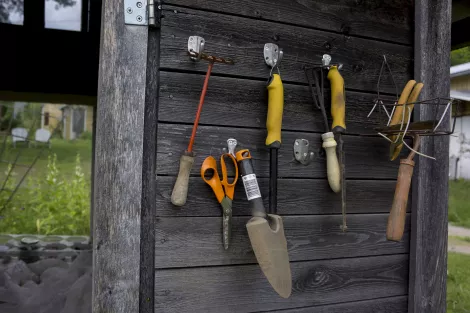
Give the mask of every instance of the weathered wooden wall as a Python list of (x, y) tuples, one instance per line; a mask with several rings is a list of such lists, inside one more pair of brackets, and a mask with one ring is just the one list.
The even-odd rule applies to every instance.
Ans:
[[(377, 136), (362, 136), (372, 133), (372, 128), (383, 122), (377, 115), (367, 120), (367, 113), (371, 109), (383, 55), (387, 56), (400, 90), (413, 73), (413, 6), (411, 0), (379, 1), (295, 1), (275, 0), (269, 1), (169, 0), (164, 3), (160, 42), (160, 91), (158, 98), (157, 173), (155, 259), (155, 312), (260, 312), (281, 310), (288, 312), (407, 312), (409, 250), (409, 223), (402, 243), (387, 242), (385, 238), (386, 221), (392, 200), (397, 172), (397, 163), (388, 161), (388, 143)], [(261, 55), (266, 42), (276, 42), (284, 51), (281, 73), (285, 86), (285, 107), (283, 125), (283, 145), (280, 151), (278, 211), (284, 218), (293, 275), (293, 293), (289, 299), (282, 299), (274, 292), (260, 270), (250, 246), (245, 226), (250, 214), (242, 186), (237, 187), (234, 203), (234, 221), (231, 248), (225, 252), (220, 241), (221, 210), (212, 192), (199, 176), (201, 162), (209, 155), (219, 156), (229, 137), (237, 138), (240, 146), (251, 150), (265, 201), (268, 195), (269, 154), (264, 145), (267, 98), (265, 86), (269, 71)], [(314, 109), (302, 68), (320, 61), (323, 53), (331, 54), (335, 62), (345, 63), (342, 71), (346, 86), (348, 134), (345, 138), (348, 218), (348, 233), (340, 232), (341, 217), (340, 196), (330, 192), (326, 178), (325, 160), (319, 157), (307, 167), (293, 162), (292, 144), (296, 138), (307, 138), (316, 150), (321, 150), (322, 119), (319, 111)], [(215, 64), (195, 143), (196, 161), (193, 167), (189, 197), (186, 205), (178, 210), (170, 204), (170, 194), (177, 173), (179, 156), (188, 143), (207, 64), (190, 62), (186, 54), (187, 40), (190, 35), (200, 35), (206, 39), (206, 51), (217, 55), (231, 57), (237, 62), (235, 66)], [(382, 91), (392, 95), (395, 90), (389, 79), (382, 84)]]

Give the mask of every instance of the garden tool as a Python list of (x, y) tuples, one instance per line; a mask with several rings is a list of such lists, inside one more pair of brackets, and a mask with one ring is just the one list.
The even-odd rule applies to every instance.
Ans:
[(209, 61), (208, 69), (205, 78), (203, 88), (201, 93), (198, 107), (188, 147), (180, 158), (180, 163), (178, 176), (171, 195), (171, 202), (176, 206), (183, 206), (186, 202), (187, 197), (190, 171), (194, 162), (193, 146), (202, 108), (207, 90), (209, 80), (214, 63), (220, 63), (233, 65), (235, 63), (231, 60), (205, 54), (203, 51), (204, 50), (205, 42), (204, 38), (197, 36), (191, 36), (188, 40), (188, 53), (191, 60), (196, 61), (201, 59)]
[[(394, 106), (389, 122), (389, 126), (382, 128), (376, 129), (379, 134), (391, 142), (390, 154), (392, 161), (399, 155), (403, 145), (411, 151), (407, 158), (400, 161), (397, 181), (395, 193), (387, 224), (387, 239), (393, 241), (400, 241), (403, 235), (406, 216), (406, 211), (414, 164), (413, 157), (417, 154), (424, 157), (433, 158), (418, 151), (419, 144), (422, 136), (448, 135), (454, 132), (455, 124), (455, 119), (451, 130), (445, 128), (449, 126), (440, 127), (441, 123), (452, 105), (453, 99), (436, 98), (417, 102), (417, 100), (423, 87), (423, 83), (418, 83), (411, 79), (406, 85), (397, 103), (390, 104)], [(435, 120), (421, 121), (411, 123), (411, 116), (414, 105), (419, 103), (421, 105), (435, 105)], [(410, 147), (404, 140), (405, 136), (413, 138), (413, 147)], [(437, 119), (440, 105), (446, 105), (440, 118), (441, 119)]]
[(271, 285), (274, 289), (281, 297), (286, 298), (290, 296), (292, 288), (292, 279), (288, 253), (282, 218), (274, 214), (266, 214), (256, 176), (253, 168), (251, 154), (247, 149), (236, 152), (236, 157), (247, 197), (253, 217), (249, 220), (246, 226), (251, 244), (257, 260), (264, 274)]
[[(269, 213), (276, 214), (277, 208), (277, 187), (278, 165), (278, 151), (281, 145), (281, 132), (283, 111), (284, 99), (283, 85), (280, 76), (279, 65), (283, 56), (283, 52), (276, 44), (268, 43), (264, 45), (264, 56), (266, 64), (271, 67), (270, 76), (267, 87), (268, 91), (268, 109), (266, 125), (267, 131), (266, 145), (270, 150), (270, 172), (269, 195)], [(278, 73), (273, 75), (273, 69), (276, 69)]]
[[(345, 232), (347, 228), (346, 221), (346, 210), (345, 165), (342, 135), (345, 131), (346, 127), (345, 122), (345, 102), (344, 81), (338, 70), (343, 66), (340, 64), (330, 64), (331, 60), (331, 56), (324, 54), (322, 60), (323, 65), (311, 68), (306, 68), (305, 71), (315, 105), (321, 110), (325, 126), (326, 133), (322, 134), (323, 146), (325, 150), (327, 159), (327, 171), (328, 181), (331, 188), (336, 193), (341, 191), (342, 205), (342, 214), (343, 218), (342, 229)], [(324, 102), (324, 88), (323, 69), (325, 68), (329, 69), (327, 76), (330, 82), (331, 90), (331, 112), (333, 121), (331, 130), (330, 130)], [(337, 142), (335, 140), (335, 134), (337, 134), (339, 143), (338, 152), (340, 159), (338, 163), (338, 157), (336, 153)]]
[[(221, 204), (222, 210), (222, 223), (223, 237), (222, 237), (224, 249), (228, 249), (231, 236), (232, 214), (232, 204), (236, 183), (238, 179), (238, 170), (237, 161), (234, 155), (236, 140), (230, 138), (228, 141), (230, 152), (222, 155), (220, 159), (221, 169), (221, 176), (219, 176), (216, 159), (214, 157), (210, 156), (205, 159), (201, 167), (201, 177), (213, 190), (219, 203)], [(235, 176), (231, 183), (229, 180), (225, 159), (228, 158), (233, 163), (235, 170)]]
[(387, 230), (386, 234), (387, 240), (394, 241), (400, 241), (403, 235), (406, 216), (406, 210), (408, 201), (412, 175), (415, 163), (413, 160), (414, 155), (415, 155), (420, 143), (420, 136), (416, 134), (414, 137), (414, 145), (412, 150), (406, 159), (402, 159), (400, 163), (394, 198), (387, 224)]

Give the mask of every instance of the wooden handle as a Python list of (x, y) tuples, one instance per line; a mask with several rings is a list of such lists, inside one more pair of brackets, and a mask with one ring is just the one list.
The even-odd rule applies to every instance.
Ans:
[(268, 91), (268, 109), (266, 125), (268, 134), (267, 133), (266, 144), (267, 146), (271, 146), (275, 148), (279, 148), (281, 143), (281, 132), (283, 111), (284, 99), (283, 85), (280, 76), (277, 74), (273, 74), (272, 80), (267, 87)]
[(331, 132), (327, 132), (329, 133), (322, 134), (323, 144), (322, 145), (326, 152), (327, 162), (327, 175), (329, 184), (332, 190), (337, 193), (341, 190), (340, 169), (336, 149), (337, 144), (334, 138), (334, 134)]
[(346, 127), (345, 120), (345, 103), (344, 80), (336, 66), (331, 66), (327, 76), (330, 81), (331, 89), (331, 112), (333, 120), (332, 127), (333, 132), (337, 133), (341, 133), (345, 131)]
[[(400, 132), (397, 144), (392, 144), (390, 152), (390, 158), (393, 162), (399, 155), (403, 147), (403, 134)], [(423, 83), (417, 83), (414, 87), (411, 93), (406, 102), (407, 103), (413, 103), (417, 101), (420, 93), (424, 85)], [(405, 123), (407, 122), (409, 115), (412, 111), (414, 107), (414, 103), (406, 106), (405, 114)], [(395, 111), (396, 114), (398, 108), (401, 108), (401, 113), (399, 113), (399, 121), (396, 123), (391, 125), (401, 124), (401, 119), (403, 116), (403, 106), (398, 106)], [(392, 136), (391, 139), (394, 143), (397, 140), (396, 136)], [(394, 114), (393, 118), (395, 118), (397, 116)]]
[(407, 205), (413, 170), (415, 163), (414, 161), (407, 159), (401, 159), (394, 198), (387, 225), (387, 240), (396, 241), (400, 241), (403, 235)]
[(171, 199), (172, 204), (176, 206), (183, 206), (186, 202), (188, 190), (189, 178), (191, 169), (194, 162), (194, 156), (188, 154), (190, 153), (186, 153), (181, 156), (180, 160), (180, 164), (178, 176), (172, 192)]

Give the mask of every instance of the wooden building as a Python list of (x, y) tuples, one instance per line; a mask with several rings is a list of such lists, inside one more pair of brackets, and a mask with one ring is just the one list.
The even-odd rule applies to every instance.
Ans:
[[(394, 192), (398, 164), (388, 160), (389, 143), (377, 136), (362, 136), (382, 121), (366, 118), (374, 100), (383, 55), (387, 56), (399, 89), (411, 78), (424, 82), (423, 98), (448, 96), (451, 17), (451, 2), (438, 0), (358, 1), (259, 1), (179, 0), (155, 1), (157, 27), (126, 25), (124, 21), (125, 8), (122, 0), (103, 0), (95, 143), (93, 205), (94, 215), (93, 312), (363, 312), (445, 312), (446, 300), (448, 137), (432, 137), (422, 142), (422, 151), (436, 157), (438, 162), (420, 158), (415, 169), (405, 236), (401, 242), (388, 242), (385, 237), (386, 223)], [(266, 86), (269, 70), (262, 57), (263, 46), (270, 41), (284, 49), (281, 73), (286, 91), (279, 173), (278, 213), (284, 218), (293, 278), (293, 291), (290, 299), (282, 299), (271, 288), (257, 264), (244, 227), (250, 215), (242, 185), (237, 187), (234, 203), (234, 222), (231, 248), (225, 252), (220, 242), (221, 211), (215, 197), (199, 176), (201, 162), (208, 155), (218, 156), (230, 137), (237, 138), (240, 146), (251, 150), (264, 199), (268, 196), (269, 154), (265, 146)], [(326, 178), (325, 161), (320, 158), (306, 166), (292, 162), (295, 138), (307, 138), (317, 150), (321, 150), (322, 119), (312, 102), (303, 71), (305, 66), (318, 63), (325, 52), (344, 65), (342, 71), (346, 87), (347, 133), (345, 137), (348, 232), (341, 233), (341, 198), (329, 190)], [(235, 59), (235, 66), (214, 65), (195, 143), (196, 160), (192, 171), (188, 201), (183, 208), (177, 209), (170, 204), (170, 195), (178, 170), (178, 158), (188, 142), (207, 63), (190, 61), (187, 54), (187, 39), (193, 35), (205, 37), (207, 52)], [(87, 84), (81, 93), (76, 85), (58, 84), (64, 94), (93, 95), (93, 86)], [(433, 114), (424, 105), (415, 109), (414, 120), (424, 120)], [(382, 93), (393, 97), (395, 89), (390, 79), (381, 83)], [(9, 91), (26, 86), (9, 81)], [(94, 41), (93, 35), (81, 34), (77, 39)], [(97, 54), (86, 52), (90, 62)], [(87, 73), (87, 61), (79, 73)]]

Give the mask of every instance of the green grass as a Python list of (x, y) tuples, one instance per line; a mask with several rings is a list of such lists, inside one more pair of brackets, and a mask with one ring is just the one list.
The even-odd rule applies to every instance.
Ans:
[(470, 181), (462, 180), (455, 181), (449, 181), (449, 222), (452, 222), (452, 224), (465, 227), (470, 228)]
[[(78, 153), (81, 159), (84, 172), (86, 178), (90, 180), (91, 170), (91, 154), (92, 144), (91, 140), (78, 140), (68, 141), (60, 139), (53, 139), (52, 142), (51, 149), (45, 148), (40, 158), (33, 167), (28, 176), (35, 177), (39, 177), (43, 175), (47, 172), (48, 155), (57, 154), (57, 165), (60, 171), (64, 175), (69, 176), (74, 173), (75, 163), (75, 159)], [(13, 148), (9, 143), (7, 149), (1, 159), (13, 162), (19, 151), (20, 157), (16, 163), (30, 165), (37, 156), (41, 148), (39, 146), (35, 148), (36, 147), (25, 148), (23, 143), (17, 143), (17, 147)], [(17, 173), (17, 177), (21, 177), (27, 169), (23, 167), (18, 166), (14, 168), (14, 172)], [(6, 163), (2, 162), (0, 165), (0, 177), (2, 177), (7, 167)]]
[(470, 255), (459, 254), (455, 253), (448, 253), (447, 294), (447, 313), (465, 313), (470, 312)]

